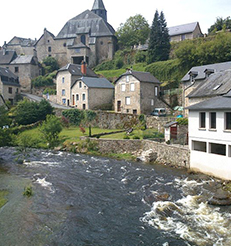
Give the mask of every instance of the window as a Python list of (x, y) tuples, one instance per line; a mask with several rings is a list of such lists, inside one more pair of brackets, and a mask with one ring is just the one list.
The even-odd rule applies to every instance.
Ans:
[(151, 106), (154, 106), (154, 99), (151, 99)]
[(131, 101), (130, 103), (130, 97), (126, 97), (125, 99), (125, 103), (126, 105), (130, 105)]
[(135, 84), (133, 83), (130, 84), (130, 89), (131, 91), (135, 91)]
[(85, 35), (81, 35), (81, 41), (85, 46), (86, 42), (86, 36)]
[(62, 96), (65, 96), (65, 89), (62, 89)]
[(231, 130), (231, 112), (226, 112), (225, 115), (225, 130)]
[(185, 34), (181, 35), (181, 41), (185, 40), (186, 38)]
[(12, 94), (12, 87), (8, 87), (8, 93), (11, 94)]
[(156, 85), (154, 91), (156, 98), (158, 95), (158, 87)]
[(79, 82), (79, 88), (82, 88), (82, 82)]
[(215, 112), (211, 112), (210, 115), (210, 129), (216, 129), (216, 113)]
[(79, 94), (76, 94), (76, 101), (79, 101)]
[(199, 120), (200, 120), (199, 124), (199, 128), (206, 128), (206, 113), (204, 112), (200, 112)]
[(63, 76), (62, 81), (63, 85), (65, 82), (65, 78)]
[(129, 82), (130, 80), (129, 76), (126, 76), (126, 82)]
[(18, 73), (19, 71), (19, 67), (15, 67), (14, 71), (15, 69), (15, 73)]
[(83, 108), (85, 111), (86, 107), (86, 104), (83, 104)]
[(84, 94), (82, 94), (82, 100), (85, 101), (86, 99), (86, 95)]
[(125, 91), (126, 89), (126, 85), (125, 84), (121, 84), (121, 91)]
[(213, 154), (221, 155), (226, 156), (226, 145), (222, 144), (210, 143), (209, 146), (210, 146), (210, 150), (209, 152)]
[(66, 104), (66, 99), (64, 99), (66, 98), (62, 99), (62, 103), (65, 104)]
[(196, 151), (205, 152), (207, 151), (206, 144), (206, 142), (196, 141), (192, 141), (192, 150)]
[(48, 52), (51, 52), (51, 47), (49, 46), (48, 48)]

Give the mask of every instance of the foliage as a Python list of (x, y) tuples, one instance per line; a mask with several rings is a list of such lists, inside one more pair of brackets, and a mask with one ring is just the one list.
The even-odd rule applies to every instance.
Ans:
[(4, 206), (7, 202), (7, 199), (5, 197), (10, 193), (6, 190), (0, 190), (0, 208)]
[(71, 110), (66, 110), (62, 112), (62, 115), (66, 117), (72, 125), (73, 124), (79, 126), (81, 122), (84, 118), (84, 111), (82, 111), (78, 109), (69, 109)]
[(164, 138), (164, 134), (161, 133), (156, 130), (150, 129), (148, 129), (144, 131), (143, 134), (143, 139), (147, 139), (160, 138)]
[(135, 55), (135, 61), (136, 63), (145, 62), (147, 59), (147, 51), (137, 51)]
[(23, 194), (24, 196), (31, 197), (33, 194), (32, 186), (27, 186), (23, 188), (25, 189), (24, 190)]
[(46, 118), (46, 115), (54, 113), (53, 112), (53, 108), (48, 101), (45, 100), (45, 99), (39, 102), (40, 103), (34, 102), (32, 102), (26, 99), (23, 99), (25, 100), (19, 102), (17, 106), (14, 108), (13, 113), (16, 123), (18, 123), (20, 125), (25, 125), (34, 123), (38, 121), (43, 120)]
[(10, 129), (4, 129), (0, 128), (0, 147), (7, 146), (11, 145), (12, 139), (12, 135)]
[(231, 29), (231, 21), (230, 17), (225, 18), (227, 19), (220, 18), (222, 17), (217, 17), (216, 22), (208, 29), (208, 33), (210, 34), (214, 34), (218, 31), (229, 29)]
[(68, 118), (64, 116), (61, 117), (61, 122), (63, 127), (69, 128), (70, 124), (70, 122)]
[(179, 125), (188, 125), (188, 118), (177, 118), (177, 120), (175, 121), (177, 121)]
[(45, 88), (45, 90), (43, 92), (44, 95), (48, 94), (51, 95), (56, 95), (56, 89), (50, 88)]
[(47, 57), (44, 59), (43, 58), (43, 63), (45, 71), (45, 74), (52, 73), (54, 71), (59, 69), (59, 67), (58, 63), (55, 58), (49, 56)]
[(8, 112), (6, 108), (4, 106), (0, 106), (0, 128), (2, 127), (10, 124), (10, 120), (8, 116)]
[(62, 130), (62, 126), (60, 121), (56, 116), (52, 115), (47, 115), (46, 120), (42, 125), (40, 129), (41, 132), (48, 143), (50, 147), (54, 147), (56, 145), (58, 138), (59, 134)]
[(162, 10), (160, 16), (157, 10), (156, 10), (153, 21), (151, 29), (150, 36), (148, 51), (148, 55), (147, 60), (149, 64), (153, 62), (159, 61), (163, 61), (168, 60), (170, 51), (170, 39), (167, 27), (167, 24), (163, 13)]
[(100, 64), (96, 66), (94, 70), (96, 71), (105, 70), (111, 70), (115, 68), (114, 60), (109, 60), (111, 61), (105, 61)]
[(19, 146), (21, 151), (22, 151), (22, 152), (26, 150), (26, 148), (38, 147), (37, 146), (37, 145), (39, 142), (40, 141), (36, 138), (35, 138), (29, 134), (28, 135), (25, 131), (25, 133), (22, 133), (17, 137), (16, 142), (17, 146)]
[(147, 66), (145, 70), (150, 73), (155, 75), (159, 80), (163, 82), (166, 81), (170, 82), (169, 81), (173, 82), (175, 81), (177, 82), (174, 87), (178, 87), (178, 84), (187, 71), (187, 69), (182, 68), (182, 67), (179, 60), (177, 59), (174, 60), (162, 61), (153, 63)]
[(134, 16), (129, 18), (124, 24), (121, 24), (116, 33), (116, 35), (118, 39), (118, 43), (120, 48), (131, 47), (135, 45), (142, 44), (144, 44), (147, 40), (150, 32), (149, 25), (147, 21), (142, 15), (138, 14)]
[(199, 66), (201, 65), (217, 63), (229, 61), (231, 60), (231, 33), (218, 33), (214, 38), (191, 40), (185, 40), (175, 51), (176, 56), (179, 60), (183, 68), (188, 69), (194, 66)]
[(33, 79), (32, 80), (32, 86), (35, 87), (41, 87), (54, 85), (52, 77), (48, 76), (41, 76), (41, 75)]
[(86, 149), (87, 152), (98, 151), (98, 142), (96, 141), (94, 141), (88, 138), (85, 140), (83, 140), (79, 143), (78, 148), (82, 150), (82, 149)]

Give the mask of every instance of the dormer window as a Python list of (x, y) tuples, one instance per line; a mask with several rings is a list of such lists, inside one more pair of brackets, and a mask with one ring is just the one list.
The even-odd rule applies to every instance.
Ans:
[(206, 78), (208, 77), (215, 72), (214, 69), (207, 69), (204, 71)]
[(195, 82), (195, 78), (198, 76), (198, 72), (196, 71), (191, 71), (189, 72), (190, 80), (191, 82)]

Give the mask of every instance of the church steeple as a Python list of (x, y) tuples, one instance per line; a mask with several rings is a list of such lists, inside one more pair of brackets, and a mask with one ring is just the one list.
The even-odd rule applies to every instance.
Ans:
[(92, 12), (93, 12), (101, 17), (107, 22), (107, 9), (106, 11), (105, 7), (103, 3), (103, 0), (95, 0), (92, 8)]

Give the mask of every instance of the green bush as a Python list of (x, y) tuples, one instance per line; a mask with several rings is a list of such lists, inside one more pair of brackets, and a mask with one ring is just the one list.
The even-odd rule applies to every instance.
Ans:
[(135, 61), (136, 63), (145, 62), (147, 58), (147, 52), (145, 51), (138, 51), (137, 53), (136, 51), (135, 57)]
[(149, 139), (160, 138), (164, 138), (164, 134), (161, 133), (156, 130), (148, 129), (144, 131), (143, 134), (143, 139)]
[(47, 77), (45, 76), (41, 76), (41, 75), (33, 79), (32, 80), (32, 86), (35, 87), (42, 87), (54, 85), (52, 77), (48, 76)]
[(43, 95), (49, 94), (50, 95), (56, 95), (56, 89), (51, 88), (47, 88), (43, 91)]
[(188, 125), (188, 118), (177, 118), (177, 120), (175, 121), (177, 121), (179, 125)]
[(68, 119), (69, 119), (70, 123), (78, 126), (80, 125), (82, 120), (84, 120), (84, 111), (82, 111), (78, 109), (69, 109), (71, 110), (66, 110), (62, 112), (62, 115)]
[(100, 64), (96, 66), (94, 70), (96, 71), (107, 70), (111, 70), (115, 68), (114, 60), (110, 60), (112, 61), (105, 61)]

